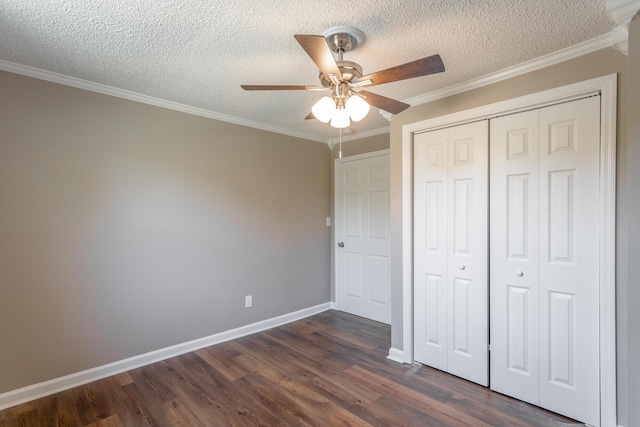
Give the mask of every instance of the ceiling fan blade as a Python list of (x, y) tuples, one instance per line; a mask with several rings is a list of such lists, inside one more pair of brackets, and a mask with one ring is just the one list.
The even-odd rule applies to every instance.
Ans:
[(444, 65), (439, 55), (436, 54), (431, 56), (407, 63), (367, 75), (357, 79), (360, 81), (371, 80), (371, 83), (363, 86), (370, 86), (413, 78), (446, 71)]
[(337, 65), (327, 41), (323, 36), (317, 35), (294, 35), (296, 39), (302, 47), (311, 58), (325, 76), (329, 78), (331, 74), (335, 75), (338, 80), (342, 80), (342, 75)]
[(308, 120), (315, 119), (315, 117), (311, 111), (305, 118), (305, 120)]
[(281, 85), (241, 85), (241, 89), (253, 91), (260, 90), (323, 90), (325, 89), (315, 86)]
[(410, 105), (402, 102), (373, 93), (364, 90), (358, 92), (358, 94), (364, 96), (366, 102), (373, 106), (378, 108), (389, 112), (393, 114), (398, 114), (410, 107)]

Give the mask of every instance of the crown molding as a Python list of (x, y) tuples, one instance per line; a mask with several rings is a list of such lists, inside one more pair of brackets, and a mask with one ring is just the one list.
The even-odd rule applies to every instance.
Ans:
[(604, 35), (578, 44), (505, 69), (438, 90), (414, 97), (402, 101), (415, 106), (485, 86), (563, 62), (602, 49), (613, 46), (615, 42), (622, 43), (623, 34), (617, 34), (614, 40), (614, 31)]
[[(130, 91), (65, 75), (7, 61), (0, 60), (0, 70), (6, 71), (56, 83), (143, 103), (221, 121), (303, 139), (326, 143), (331, 150), (340, 138), (328, 139), (265, 124), (161, 99)], [(613, 46), (625, 53), (628, 35), (625, 27), (619, 27), (604, 35), (500, 71), (404, 100), (408, 104), (415, 106), (478, 88), (569, 60), (592, 52)], [(608, 10), (618, 12), (621, 17), (632, 16), (640, 7), (640, 0), (607, 0)], [(391, 132), (389, 126), (342, 137), (343, 142)], [(389, 120), (393, 116), (381, 111), (382, 115)]]
[(387, 121), (391, 121), (393, 117), (393, 114), (389, 112), (383, 110), (379, 110), (379, 112)]
[(630, 22), (640, 9), (640, 0), (606, 0), (606, 5), (607, 9), (612, 17), (617, 23), (626, 25)]
[[(561, 63), (574, 58), (612, 46), (626, 54), (628, 39), (628, 33), (625, 27), (620, 26), (606, 34), (586, 41), (508, 68), (454, 85), (403, 100), (403, 102), (416, 106), (492, 84), (530, 72)], [(640, 4), (640, 0), (635, 0), (632, 2)], [(381, 111), (382, 115), (386, 117), (385, 113)]]
[(626, 55), (628, 55), (628, 29), (626, 24), (623, 24), (616, 27), (612, 32), (612, 46), (621, 52)]
[(309, 134), (292, 131), (288, 129), (269, 125), (203, 109), (134, 92), (61, 74), (3, 60), (0, 60), (0, 70), (35, 78), (81, 89), (112, 96), (142, 103), (185, 113), (248, 127), (304, 139), (320, 142), (327, 142), (324, 138), (310, 136)]

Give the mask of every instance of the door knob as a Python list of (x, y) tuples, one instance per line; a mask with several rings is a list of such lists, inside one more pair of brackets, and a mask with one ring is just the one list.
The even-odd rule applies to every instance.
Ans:
[(517, 269), (516, 274), (518, 277), (522, 277), (524, 274), (524, 272), (520, 270), (518, 270)]
[(461, 270), (465, 270), (466, 266), (463, 264), (461, 264), (457, 267)]
[(339, 242), (338, 245), (340, 248), (344, 247), (344, 245), (345, 247), (344, 242)]

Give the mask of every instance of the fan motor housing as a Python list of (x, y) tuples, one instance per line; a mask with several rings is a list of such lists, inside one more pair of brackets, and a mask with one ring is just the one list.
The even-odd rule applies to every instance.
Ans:
[[(352, 83), (362, 76), (362, 67), (358, 64), (354, 62), (350, 61), (336, 61), (336, 62), (341, 73), (342, 73), (343, 81), (352, 82)], [(321, 72), (319, 74), (320, 81), (322, 86), (328, 88), (332, 86), (332, 81), (326, 76)]]

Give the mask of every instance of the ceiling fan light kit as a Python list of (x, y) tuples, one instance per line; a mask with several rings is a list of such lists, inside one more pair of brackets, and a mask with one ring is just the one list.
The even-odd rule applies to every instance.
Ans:
[[(356, 48), (364, 41), (364, 35), (360, 30), (349, 26), (336, 26), (327, 30), (320, 35), (298, 35), (294, 36), (319, 69), (320, 86), (291, 86), (241, 85), (244, 90), (319, 90), (328, 89), (332, 91), (332, 95), (323, 97), (312, 106), (312, 114), (306, 118), (315, 118), (324, 123), (330, 123), (333, 127), (342, 129), (349, 126), (351, 121), (356, 122), (363, 119), (368, 114), (371, 105), (393, 114), (399, 114), (411, 105), (359, 89), (365, 87), (443, 72), (445, 68), (439, 55), (435, 55), (363, 76), (361, 67), (357, 63), (343, 60), (343, 54)], [(333, 57), (337, 53), (337, 59)]]
[(339, 128), (344, 128), (349, 126), (351, 121), (357, 122), (364, 118), (368, 113), (370, 109), (369, 104), (359, 95), (352, 92), (344, 82), (334, 86), (334, 92), (331, 97), (327, 96), (322, 97), (312, 108), (312, 112), (315, 118), (324, 123), (330, 122), (332, 127)]
[(325, 96), (316, 102), (312, 108), (312, 112), (314, 117), (318, 120), (324, 123), (328, 123), (331, 119), (333, 111), (335, 108), (335, 101), (331, 97)]
[(357, 122), (361, 120), (369, 113), (370, 107), (368, 103), (360, 96), (354, 94), (348, 98), (345, 104), (345, 108), (349, 114), (352, 121)]
[(344, 108), (337, 108), (333, 111), (330, 123), (332, 127), (340, 129), (348, 127), (350, 123), (350, 120), (348, 114)]

